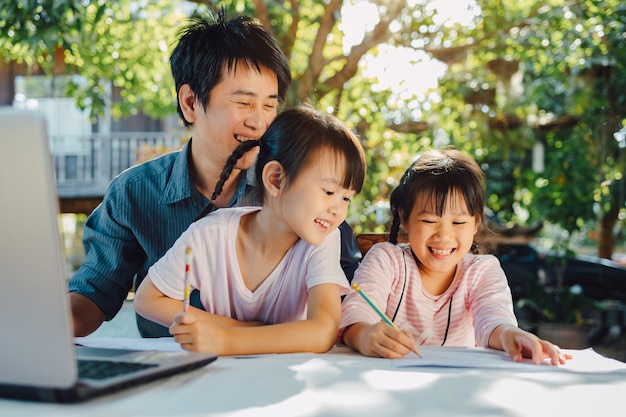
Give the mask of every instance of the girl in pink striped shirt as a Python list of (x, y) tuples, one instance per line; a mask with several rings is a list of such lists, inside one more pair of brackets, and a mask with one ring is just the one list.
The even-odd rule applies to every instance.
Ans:
[[(347, 295), (342, 306), (341, 340), (350, 347), (367, 356), (399, 358), (407, 354), (416, 344), (456, 346), (484, 346), (506, 351), (513, 360), (518, 361), (529, 356), (536, 364), (548, 357), (553, 365), (564, 364), (565, 358), (555, 345), (519, 328), (514, 314), (511, 294), (506, 277), (496, 256), (474, 254), (477, 244), (488, 232), (483, 222), (485, 199), (482, 170), (473, 159), (458, 149), (429, 150), (421, 155), (404, 174), (398, 186), (391, 194), (392, 226), (389, 241), (373, 245), (354, 274), (354, 280), (402, 331), (398, 331), (381, 320), (375, 311), (354, 290)], [(408, 244), (396, 244), (401, 225), (408, 236)]]

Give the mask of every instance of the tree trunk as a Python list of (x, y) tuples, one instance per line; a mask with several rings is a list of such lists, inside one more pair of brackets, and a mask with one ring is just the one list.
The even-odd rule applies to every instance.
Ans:
[[(620, 208), (624, 206), (626, 198), (626, 181), (622, 179), (612, 181), (610, 188), (610, 207), (600, 220), (598, 224), (598, 256), (602, 258), (611, 259), (615, 248), (616, 237), (613, 232), (615, 226), (618, 221), (619, 217)], [(622, 161), (621, 165), (624, 166)]]
[(12, 105), (14, 100), (15, 92), (15, 76), (17, 75), (15, 69), (16, 63), (12, 61), (10, 62), (0, 62), (0, 105)]
[(610, 211), (604, 214), (598, 225), (598, 256), (602, 258), (612, 259), (612, 257), (615, 245), (615, 238), (613, 234), (613, 229), (618, 219), (619, 209), (612, 204)]

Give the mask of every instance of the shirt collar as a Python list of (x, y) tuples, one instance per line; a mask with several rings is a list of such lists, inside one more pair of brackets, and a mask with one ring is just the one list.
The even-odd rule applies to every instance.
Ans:
[[(208, 205), (209, 199), (200, 193), (193, 184), (189, 171), (192, 137), (178, 154), (173, 166), (162, 197), (160, 202), (164, 204), (171, 204), (191, 197), (199, 208)], [(244, 171), (236, 190), (228, 206), (250, 205), (245, 197), (247, 194), (247, 187), (254, 183), (254, 169)]]
[(189, 165), (191, 149), (191, 143), (192, 139), (190, 138), (182, 149), (177, 155), (160, 202), (166, 204), (176, 203), (177, 202), (192, 196), (192, 189), (196, 189), (192, 185), (189, 169)]

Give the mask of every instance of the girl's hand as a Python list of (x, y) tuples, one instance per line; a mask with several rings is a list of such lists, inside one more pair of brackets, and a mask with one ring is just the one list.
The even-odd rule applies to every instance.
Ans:
[(535, 364), (539, 364), (545, 359), (550, 359), (551, 364), (554, 366), (561, 364), (565, 364), (567, 359), (572, 359), (571, 355), (562, 353), (559, 347), (548, 341), (540, 339), (535, 335), (513, 326), (499, 326), (503, 329), (496, 328), (500, 330), (499, 335), (501, 345), (503, 350), (508, 353), (512, 360), (518, 362), (525, 358), (530, 358)]
[(172, 324), (169, 329), (170, 334), (174, 336), (175, 341), (180, 344), (182, 349), (194, 352), (201, 352), (221, 354), (225, 349), (224, 345), (227, 338), (227, 328), (216, 322), (202, 312), (194, 309), (190, 309), (186, 312), (182, 312), (176, 315)]
[(392, 359), (397, 359), (401, 358), (410, 352), (415, 345), (415, 341), (412, 336), (407, 333), (397, 330), (382, 321), (375, 324), (356, 323), (347, 328), (344, 333), (344, 341), (351, 347), (366, 356), (375, 357), (380, 357)]

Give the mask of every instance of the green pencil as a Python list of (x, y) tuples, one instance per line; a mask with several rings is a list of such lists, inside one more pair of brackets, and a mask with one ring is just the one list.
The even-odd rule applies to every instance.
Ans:
[[(357, 283), (352, 283), (352, 288), (363, 297), (363, 298), (374, 310), (382, 319), (386, 323), (395, 329), (401, 331), (390, 318), (381, 310), (376, 306), (373, 302), (359, 286)], [(412, 351), (419, 357), (422, 357), (420, 353), (417, 348), (418, 347), (413, 347)]]

